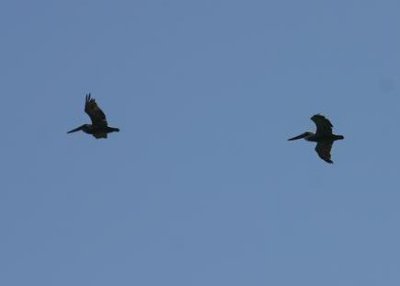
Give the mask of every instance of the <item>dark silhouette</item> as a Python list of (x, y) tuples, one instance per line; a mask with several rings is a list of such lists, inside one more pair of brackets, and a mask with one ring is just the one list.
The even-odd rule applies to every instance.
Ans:
[(288, 139), (289, 141), (303, 138), (308, 141), (317, 142), (315, 150), (318, 154), (320, 158), (329, 163), (334, 163), (331, 159), (331, 154), (330, 154), (332, 146), (335, 140), (341, 140), (345, 138), (341, 135), (336, 135), (332, 133), (332, 128), (333, 126), (329, 120), (320, 114), (315, 115), (310, 118), (316, 125), (317, 129), (315, 134), (311, 132), (306, 132), (302, 134), (292, 138)]
[(67, 133), (71, 133), (76, 132), (81, 130), (86, 133), (93, 135), (96, 139), (103, 138), (107, 138), (107, 134), (113, 132), (119, 132), (118, 128), (109, 127), (104, 113), (98, 106), (95, 99), (91, 98), (90, 93), (86, 95), (85, 102), (85, 111), (89, 116), (93, 124), (85, 124), (67, 132)]

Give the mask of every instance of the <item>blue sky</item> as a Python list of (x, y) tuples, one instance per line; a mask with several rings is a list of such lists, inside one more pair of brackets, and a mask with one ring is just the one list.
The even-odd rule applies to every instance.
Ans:
[[(319, 285), (400, 285), (399, 175), (400, 65), (399, 16), (400, 2), (395, 0), (283, 1), (139, 1), (5, 1), (0, 3), (0, 78), (2, 137), (0, 196), (0, 285), (22, 285), (175, 285), (194, 286), (231, 285)], [(334, 144), (332, 166), (318, 158), (311, 143), (286, 141), (290, 137), (315, 128), (310, 118), (315, 113), (325, 114), (346, 139)], [(84, 95), (90, 91), (107, 115), (110, 125), (122, 129), (105, 140), (97, 140), (83, 133), (67, 135), (66, 131), (90, 121), (83, 111)]]

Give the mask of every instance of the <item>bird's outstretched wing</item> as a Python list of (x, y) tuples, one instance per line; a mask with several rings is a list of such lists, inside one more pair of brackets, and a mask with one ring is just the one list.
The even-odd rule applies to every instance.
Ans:
[(331, 151), (333, 143), (333, 141), (324, 141), (322, 142), (318, 142), (315, 148), (315, 150), (318, 154), (320, 158), (329, 163), (333, 163), (333, 161), (331, 159)]
[(332, 128), (333, 126), (329, 120), (322, 115), (318, 114), (311, 116), (311, 120), (315, 123), (317, 128), (316, 132), (316, 136), (321, 136), (332, 135)]
[(97, 132), (92, 135), (97, 139), (102, 138), (107, 138), (107, 132)]
[(95, 100), (96, 99), (91, 98), (91, 97), (90, 93), (86, 95), (85, 102), (85, 111), (89, 116), (92, 122), (93, 126), (104, 127), (108, 125), (105, 114), (104, 113), (98, 106)]

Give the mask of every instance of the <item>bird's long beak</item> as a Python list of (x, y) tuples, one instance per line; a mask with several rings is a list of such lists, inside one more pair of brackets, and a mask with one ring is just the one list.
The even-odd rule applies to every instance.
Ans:
[(82, 125), (78, 127), (67, 132), (67, 134), (75, 132), (82, 130), (82, 129), (84, 125)]
[(288, 139), (288, 141), (296, 140), (301, 139), (307, 136), (307, 135), (306, 131), (305, 133), (303, 133), (295, 137)]

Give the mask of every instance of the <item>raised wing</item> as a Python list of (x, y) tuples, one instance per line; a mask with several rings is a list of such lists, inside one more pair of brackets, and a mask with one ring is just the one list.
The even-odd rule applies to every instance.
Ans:
[(317, 129), (316, 132), (316, 136), (327, 136), (332, 135), (332, 128), (333, 126), (329, 120), (323, 116), (319, 114), (317, 114), (313, 116), (312, 115), (311, 119), (316, 125)]
[(334, 141), (323, 141), (316, 144), (315, 150), (318, 154), (320, 158), (329, 163), (333, 163), (333, 161), (331, 159), (331, 155), (330, 153), (332, 148), (333, 142)]
[(106, 120), (106, 117), (104, 113), (98, 106), (95, 100), (96, 99), (91, 98), (91, 97), (90, 93), (86, 95), (85, 104), (85, 111), (89, 116), (91, 120), (94, 127), (98, 126), (99, 127), (106, 127), (108, 124)]

